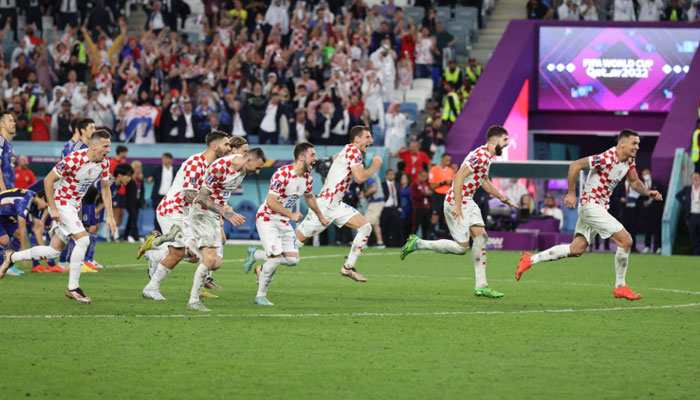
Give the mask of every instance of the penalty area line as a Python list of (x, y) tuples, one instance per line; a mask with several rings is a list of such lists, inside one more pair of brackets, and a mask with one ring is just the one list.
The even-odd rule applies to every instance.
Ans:
[(696, 307), (700, 306), (700, 302), (692, 303), (650, 306), (614, 307), (602, 308), (566, 309), (552, 309), (509, 311), (460, 311), (426, 312), (382, 313), (363, 312), (359, 313), (337, 313), (325, 314), (313, 313), (291, 314), (195, 314), (149, 315), (145, 314), (127, 315), (70, 315), (0, 315), (0, 319), (80, 319), (101, 318), (105, 319), (116, 318), (142, 318), (146, 319), (191, 318), (308, 318), (369, 317), (412, 317), (435, 316), (458, 316), (481, 315), (511, 315), (534, 314), (549, 314), (608, 312), (674, 309)]

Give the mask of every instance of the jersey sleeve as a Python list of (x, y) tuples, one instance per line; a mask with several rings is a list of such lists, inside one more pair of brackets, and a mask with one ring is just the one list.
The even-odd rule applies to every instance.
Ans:
[(627, 176), (630, 176), (636, 173), (636, 163), (635, 158), (630, 158), (629, 161), (629, 169), (627, 173)]
[(279, 197), (284, 195), (289, 181), (289, 174), (280, 167), (275, 173), (271, 179), (271, 183), (269, 193)]
[(603, 153), (589, 157), (588, 163), (590, 169), (596, 169), (600, 170), (604, 169), (610, 165), (612, 161), (612, 158), (608, 156), (607, 153)]
[(311, 174), (307, 172), (305, 175), (306, 183), (304, 194), (312, 194), (313, 192), (313, 178)]
[(70, 173), (70, 172), (74, 171), (78, 163), (78, 158), (70, 155), (61, 160), (61, 161), (54, 166), (53, 171), (60, 177), (64, 177)]
[(109, 159), (105, 158), (102, 163), (102, 172), (100, 177), (101, 181), (109, 181), (110, 179), (110, 163)]
[(353, 167), (357, 165), (362, 165), (363, 160), (361, 152), (355, 147), (354, 146), (352, 147), (348, 147), (346, 151), (346, 158), (348, 162), (349, 167)]
[(19, 199), (15, 201), (15, 207), (16, 213), (18, 217), (27, 218), (29, 213), (29, 206), (31, 202), (35, 195), (35, 193), (30, 191), (26, 191), (26, 193), (23, 198)]
[(192, 161), (182, 166), (184, 175), (184, 178), (182, 187), (183, 191), (188, 190), (198, 190), (201, 186), (202, 182), (202, 175), (207, 171), (204, 171), (204, 165), (200, 162), (192, 160)]

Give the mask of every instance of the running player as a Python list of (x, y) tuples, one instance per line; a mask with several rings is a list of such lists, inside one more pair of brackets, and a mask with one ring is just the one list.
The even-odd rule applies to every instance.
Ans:
[(631, 236), (619, 221), (607, 212), (611, 194), (619, 182), (625, 177), (629, 183), (630, 188), (642, 195), (658, 201), (662, 201), (662, 196), (657, 190), (648, 190), (637, 174), (635, 163), (636, 154), (639, 149), (640, 139), (638, 133), (627, 129), (620, 132), (617, 145), (600, 154), (580, 159), (570, 165), (568, 175), (568, 192), (564, 199), (564, 204), (570, 208), (576, 207), (576, 183), (581, 170), (589, 170), (584, 190), (578, 203), (578, 218), (573, 241), (569, 244), (558, 245), (537, 254), (522, 253), (516, 273), (516, 280), (520, 280), (523, 273), (533, 265), (541, 262), (581, 256), (598, 234), (602, 239), (610, 238), (618, 245), (614, 259), (615, 275), (614, 297), (635, 300), (641, 299), (642, 295), (634, 292), (627, 286), (625, 281), (629, 255), (633, 242)]
[[(263, 243), (264, 253), (257, 256), (268, 259), (263, 265), (256, 268), (256, 272), (258, 276), (258, 291), (254, 303), (269, 306), (274, 305), (266, 298), (267, 290), (279, 265), (294, 266), (299, 262), (299, 256), (295, 234), (290, 224), (290, 220), (298, 223), (303, 218), (302, 214), (296, 211), (299, 198), (303, 196), (310, 210), (314, 212), (324, 227), (330, 223), (322, 214), (313, 195), (313, 179), (311, 174), (314, 164), (318, 161), (313, 144), (306, 142), (296, 144), (294, 151), (294, 163), (279, 168), (272, 177), (269, 191), (265, 202), (258, 208), (255, 220), (257, 230)], [(251, 246), (248, 251), (250, 259), (260, 250)], [(245, 264), (249, 267), (245, 272), (250, 270), (253, 262)]]
[(245, 224), (245, 219), (242, 215), (235, 213), (228, 203), (231, 192), (239, 186), (247, 174), (259, 173), (266, 160), (261, 148), (254, 148), (247, 151), (245, 155), (232, 154), (216, 161), (208, 168), (204, 182), (190, 213), (190, 222), (196, 241), (196, 245), (201, 251), (201, 262), (195, 273), (190, 298), (187, 306), (187, 310), (200, 311), (209, 311), (200, 300), (200, 293), (204, 285), (209, 270), (215, 270), (219, 268), (222, 262), (222, 258), (218, 253), (219, 248), (222, 244), (221, 229), (219, 221), (222, 216), (236, 227)]
[(444, 205), (444, 211), (446, 222), (453, 240), (444, 239), (440, 240), (423, 240), (415, 235), (410, 235), (402, 250), (400, 257), (402, 261), (408, 254), (418, 250), (430, 250), (435, 252), (462, 255), (466, 254), (469, 246), (469, 238), (473, 238), (472, 256), (475, 272), (475, 283), (474, 294), (478, 297), (498, 298), (503, 297), (503, 293), (495, 291), (488, 286), (486, 275), (486, 255), (487, 235), (480, 209), (473, 199), (473, 195), (480, 186), (488, 193), (499, 199), (503, 203), (512, 208), (518, 207), (500, 193), (493, 185), (488, 177), (492, 157), (501, 155), (503, 150), (508, 144), (508, 132), (502, 126), (491, 126), (487, 132), (487, 143), (469, 153), (465, 158), (459, 170), (456, 174), (452, 186), (446, 194)]
[[(169, 234), (155, 240), (152, 236), (146, 239), (137, 254), (137, 260), (143, 253), (148, 252), (149, 265), (155, 265), (149, 282), (141, 292), (145, 299), (165, 300), (160, 291), (160, 286), (162, 282), (185, 255), (186, 244), (184, 239), (193, 237), (188, 216), (193, 201), (197, 196), (200, 189), (208, 167), (216, 160), (224, 156), (231, 151), (230, 143), (225, 132), (214, 130), (206, 136), (207, 149), (203, 152), (189, 157), (183, 164), (176, 175), (173, 183), (166, 195), (160, 203), (156, 211), (159, 224)], [(168, 242), (168, 248), (149, 250), (152, 244), (158, 245)], [(199, 252), (195, 245), (190, 251), (194, 252), (201, 261)], [(181, 234), (176, 233), (181, 230)]]
[(19, 240), (21, 250), (27, 250), (27, 221), (31, 212), (40, 211), (47, 209), (46, 197), (44, 191), (36, 193), (27, 189), (19, 189), (15, 188), (0, 192), (0, 247), (3, 251), (8, 248), (13, 237)]
[(89, 149), (74, 152), (57, 164), (44, 180), (46, 195), (50, 211), (55, 224), (54, 228), (56, 235), (52, 238), (49, 246), (40, 246), (16, 253), (11, 250), (5, 250), (5, 259), (0, 267), (0, 279), (4, 276), (10, 264), (14, 262), (32, 259), (53, 258), (58, 256), (70, 237), (75, 240), (75, 249), (72, 253), (68, 287), (65, 296), (81, 303), (90, 303), (91, 299), (86, 296), (79, 286), (79, 280), (84, 257), (89, 245), (89, 239), (78, 214), (81, 199), (95, 180), (101, 179), (101, 192), (106, 204), (108, 233), (116, 229), (111, 206), (111, 194), (109, 184), (109, 161), (106, 157), (110, 150), (110, 134), (105, 130), (98, 130), (92, 136)]
[[(321, 220), (317, 214), (309, 212), (297, 229), (296, 235), (298, 247), (302, 247), (307, 239), (324, 231), (327, 227), (329, 221), (333, 223), (338, 227), (346, 226), (357, 231), (353, 243), (346, 261), (340, 270), (340, 274), (359, 282), (366, 282), (366, 278), (357, 272), (354, 267), (357, 259), (363, 250), (372, 231), (371, 226), (361, 214), (354, 208), (342, 202), (344, 196), (353, 178), (360, 185), (371, 177), (381, 166), (382, 160), (379, 156), (375, 156), (370, 167), (366, 169), (363, 164), (363, 157), (368, 147), (374, 142), (369, 128), (365, 126), (354, 126), (350, 131), (349, 136), (350, 144), (346, 145), (340, 153), (336, 154), (317, 201), (321, 213), (327, 221)], [(249, 258), (247, 263), (252, 260), (249, 252)], [(257, 261), (261, 257), (252, 257)]]

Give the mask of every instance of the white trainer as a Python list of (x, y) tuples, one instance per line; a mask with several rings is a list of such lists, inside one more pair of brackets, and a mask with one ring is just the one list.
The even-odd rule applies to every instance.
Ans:
[(163, 301), (167, 299), (157, 290), (153, 289), (148, 289), (144, 288), (142, 292), (142, 294), (143, 298), (148, 299), (159, 301)]
[(212, 311), (206, 307), (201, 301), (198, 301), (194, 303), (188, 303), (187, 308), (187, 310), (194, 311), (196, 311), (207, 312)]

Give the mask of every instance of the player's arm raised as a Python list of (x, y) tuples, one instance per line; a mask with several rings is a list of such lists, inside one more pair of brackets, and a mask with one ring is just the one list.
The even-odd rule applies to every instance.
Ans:
[(486, 177), (482, 183), (482, 186), (485, 191), (498, 199), (503, 203), (507, 205), (512, 208), (518, 208), (518, 206), (512, 202), (506, 197), (497, 190), (488, 177)]
[(571, 163), (569, 169), (567, 178), (568, 184), (568, 191), (564, 198), (564, 202), (567, 207), (571, 208), (575, 208), (576, 202), (576, 184), (579, 175), (582, 170), (590, 170), (589, 157), (585, 157)]
[(103, 179), (100, 181), (101, 187), (101, 194), (103, 201), (104, 206), (106, 213), (106, 223), (110, 233), (113, 234), (117, 231), (118, 228), (115, 221), (113, 213), (112, 204), (112, 196), (109, 179)]
[(44, 187), (46, 198), (49, 208), (52, 219), (57, 222), (61, 222), (54, 197), (54, 185), (60, 178), (53, 169), (51, 170), (44, 180)]
[(309, 208), (311, 210), (316, 214), (323, 226), (328, 226), (331, 222), (323, 216), (317, 203), (316, 198), (312, 193), (305, 193), (304, 197)]
[(631, 188), (642, 195), (653, 199), (658, 201), (662, 201), (663, 199), (662, 195), (656, 190), (648, 190), (642, 181), (638, 177), (636, 169), (631, 169), (628, 173), (626, 178)]
[(224, 218), (229, 221), (235, 226), (240, 226), (245, 223), (245, 219), (242, 215), (235, 213), (231, 207), (227, 205), (223, 206), (215, 203), (210, 197), (211, 193), (209, 189), (203, 187), (200, 191), (195, 200), (195, 202), (204, 208), (220, 215)]
[(380, 168), (382, 164), (382, 160), (380, 156), (375, 156), (370, 167), (365, 169), (363, 165), (354, 165), (351, 169), (352, 176), (356, 183), (361, 184), (367, 180)]
[(462, 216), (462, 206), (461, 208), (463, 191), (464, 182), (465, 178), (470, 175), (472, 171), (467, 164), (463, 164), (457, 172), (453, 181), (453, 189), (454, 201), (455, 205), (452, 210), (452, 214), (454, 218), (458, 221)]
[(285, 208), (279, 200), (277, 195), (273, 193), (268, 193), (266, 200), (266, 204), (273, 211), (289, 218), (294, 222), (298, 222), (302, 219), (303, 215), (301, 213), (293, 212)]

